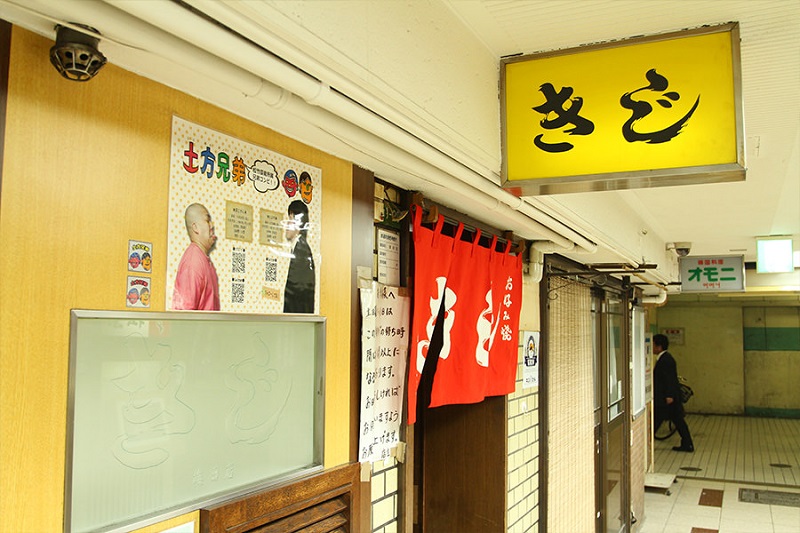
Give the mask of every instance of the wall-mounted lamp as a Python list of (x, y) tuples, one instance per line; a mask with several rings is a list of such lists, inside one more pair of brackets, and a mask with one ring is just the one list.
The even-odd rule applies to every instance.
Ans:
[(75, 81), (87, 81), (94, 77), (97, 73), (106, 63), (106, 58), (97, 48), (99, 40), (88, 33), (100, 34), (93, 28), (74, 23), (74, 26), (85, 28), (87, 33), (79, 31), (60, 25), (56, 25), (56, 43), (50, 50), (50, 59), (52, 64), (63, 77)]

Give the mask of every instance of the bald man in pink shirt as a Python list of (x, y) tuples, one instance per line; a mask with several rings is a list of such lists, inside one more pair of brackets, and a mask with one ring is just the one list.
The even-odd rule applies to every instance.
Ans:
[(172, 302), (173, 309), (180, 310), (220, 310), (218, 279), (216, 270), (210, 259), (209, 254), (217, 239), (211, 217), (206, 207), (199, 203), (195, 203), (188, 206), (185, 212), (185, 224), (191, 242), (184, 253), (179, 264), (176, 276)]

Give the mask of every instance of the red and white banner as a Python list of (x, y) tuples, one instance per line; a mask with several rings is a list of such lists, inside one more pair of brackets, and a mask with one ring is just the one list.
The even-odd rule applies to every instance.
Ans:
[[(444, 343), (450, 345), (450, 353), (441, 353), (438, 361), (431, 394), (431, 407), (457, 403), (475, 403), (484, 400), (489, 362), (489, 348), (493, 317), (489, 264), (490, 250), (479, 245), (481, 231), (477, 230), (472, 243), (461, 240), (456, 241), (454, 255), (447, 281), (447, 287), (454, 295), (453, 306), (446, 311), (453, 317), (453, 325), (449, 332), (450, 338), (445, 335)], [(459, 225), (458, 235), (463, 226)]]
[(519, 326), (522, 298), (522, 259), (521, 254), (514, 256), (509, 254), (511, 243), (509, 242), (504, 253), (491, 250), (490, 269), (492, 281), (492, 291), (493, 309), (495, 313), (492, 341), (490, 348), (490, 374), (486, 391), (486, 396), (511, 394), (515, 389), (518, 354), (518, 344)]
[[(443, 297), (447, 306), (452, 306), (453, 292), (446, 292), (447, 277), (452, 259), (454, 239), (441, 233), (445, 217), (440, 216), (433, 231), (422, 226), (422, 209), (418, 206), (413, 206), (413, 237), (415, 257), (414, 306), (408, 380), (408, 423), (413, 424), (416, 419), (417, 391)], [(449, 351), (449, 330), (452, 326), (454, 316), (445, 316), (444, 323), (446, 342), (441, 351), (445, 356)]]
[[(421, 209), (415, 208), (414, 224), (415, 266), (415, 294), (411, 360), (408, 389), (409, 425), (416, 421), (417, 390), (434, 330), (441, 327), (442, 345), (433, 379), (430, 407), (452, 404), (474, 403), (482, 401), (485, 397), (512, 393), (515, 389), (518, 360), (518, 332), (522, 298), (522, 255), (510, 255), (510, 241), (503, 252), (496, 251), (497, 237), (493, 238), (489, 248), (479, 245), (481, 230), (476, 230), (472, 243), (462, 240), (463, 224), (459, 224), (454, 239), (441, 235), (442, 216), (433, 231), (421, 227)], [(443, 323), (437, 324), (437, 316), (443, 304)]]

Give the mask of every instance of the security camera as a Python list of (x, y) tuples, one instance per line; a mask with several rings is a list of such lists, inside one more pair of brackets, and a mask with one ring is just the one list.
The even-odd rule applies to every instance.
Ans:
[(666, 250), (674, 250), (679, 257), (685, 257), (690, 253), (692, 242), (675, 242), (673, 243), (667, 243)]
[(50, 50), (50, 61), (56, 69), (64, 78), (74, 81), (87, 81), (93, 78), (106, 63), (106, 58), (97, 48), (99, 41), (99, 32), (92, 27), (76, 23), (72, 23), (73, 28), (60, 25), (56, 26), (56, 43)]

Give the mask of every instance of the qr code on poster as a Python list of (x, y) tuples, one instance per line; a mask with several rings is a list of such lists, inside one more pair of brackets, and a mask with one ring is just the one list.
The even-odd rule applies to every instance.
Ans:
[(277, 258), (267, 258), (265, 265), (265, 282), (277, 282)]
[(239, 280), (233, 280), (231, 287), (231, 299), (232, 303), (244, 303), (245, 287), (243, 281)]
[(244, 249), (240, 249), (234, 248), (232, 252), (232, 273), (237, 274), (244, 274), (246, 270), (246, 253)]

